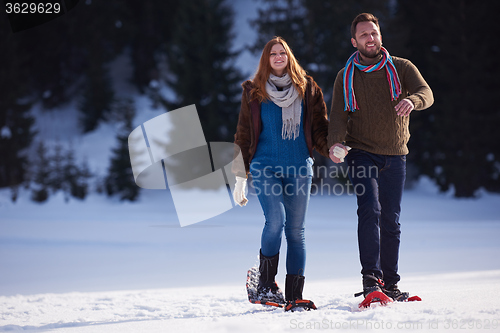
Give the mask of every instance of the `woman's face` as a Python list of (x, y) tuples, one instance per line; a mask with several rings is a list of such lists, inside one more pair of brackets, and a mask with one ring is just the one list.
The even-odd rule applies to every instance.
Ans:
[(270, 65), (272, 69), (272, 73), (277, 76), (282, 76), (286, 70), (286, 68), (288, 63), (288, 59), (287, 54), (285, 50), (282, 45), (278, 43), (278, 44), (273, 45), (271, 49), (270, 56)]

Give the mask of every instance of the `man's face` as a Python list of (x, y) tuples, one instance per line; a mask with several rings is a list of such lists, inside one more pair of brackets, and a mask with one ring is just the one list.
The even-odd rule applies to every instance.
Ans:
[(357, 48), (361, 55), (367, 58), (373, 58), (377, 57), (380, 53), (381, 48), (382, 44), (382, 38), (379, 30), (377, 26), (372, 22), (359, 22), (356, 27), (356, 38), (351, 38), (352, 45)]

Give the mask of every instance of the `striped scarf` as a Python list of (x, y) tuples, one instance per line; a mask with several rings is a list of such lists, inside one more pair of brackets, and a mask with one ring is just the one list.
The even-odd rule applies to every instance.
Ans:
[(345, 110), (349, 110), (353, 112), (359, 109), (355, 96), (353, 86), (354, 70), (354, 66), (364, 72), (371, 72), (380, 70), (384, 67), (386, 68), (387, 78), (389, 82), (391, 92), (391, 96), (393, 101), (397, 99), (401, 93), (401, 86), (397, 72), (391, 57), (388, 52), (384, 47), (381, 47), (383, 57), (379, 63), (367, 66), (360, 64), (359, 59), (359, 51), (354, 52), (348, 60), (343, 74), (344, 90), (344, 96)]

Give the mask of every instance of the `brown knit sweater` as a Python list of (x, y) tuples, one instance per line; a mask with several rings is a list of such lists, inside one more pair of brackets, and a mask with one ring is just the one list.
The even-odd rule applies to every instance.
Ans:
[(359, 109), (354, 112), (344, 111), (345, 107), (343, 93), (343, 68), (338, 74), (334, 84), (328, 136), (328, 148), (337, 143), (344, 143), (350, 147), (364, 150), (372, 153), (384, 155), (405, 155), (409, 152), (407, 145), (410, 137), (409, 128), (409, 116), (405, 117), (398, 116), (394, 108), (402, 99), (407, 98), (413, 102), (416, 110), (422, 110), (431, 106), (434, 100), (432, 91), (414, 64), (404, 58), (392, 57), (401, 83), (402, 93), (397, 100), (391, 101), (390, 90), (385, 68), (376, 72), (366, 73), (355, 68), (354, 79), (354, 91)]

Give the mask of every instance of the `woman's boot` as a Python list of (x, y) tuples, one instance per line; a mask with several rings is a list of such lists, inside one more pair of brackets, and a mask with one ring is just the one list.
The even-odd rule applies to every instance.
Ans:
[(305, 279), (305, 277), (301, 275), (297, 275), (287, 274), (285, 282), (285, 294), (286, 304), (285, 311), (294, 310), (298, 308), (302, 308), (308, 310), (312, 309), (316, 309), (316, 307), (312, 301), (303, 299), (302, 295)]
[(275, 277), (277, 274), (278, 269), (279, 253), (271, 257), (267, 257), (262, 254), (262, 251), (260, 251), (260, 261), (259, 270), (260, 274), (259, 278), (259, 282), (257, 290), (259, 300), (263, 301), (274, 302), (280, 304), (285, 304), (283, 294), (281, 290), (275, 281)]

